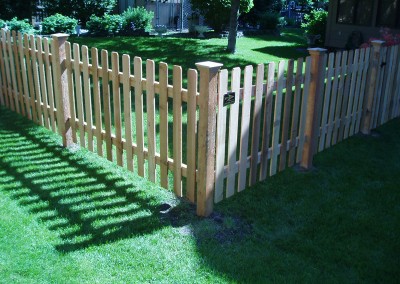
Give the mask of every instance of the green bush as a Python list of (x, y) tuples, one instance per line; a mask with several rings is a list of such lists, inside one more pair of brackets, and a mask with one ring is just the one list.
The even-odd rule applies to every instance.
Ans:
[(130, 7), (127, 10), (122, 13), (123, 24), (122, 27), (125, 32), (140, 30), (145, 31), (150, 31), (152, 27), (152, 21), (154, 17), (154, 12), (150, 11), (148, 11), (143, 7), (138, 7), (134, 8)]
[(102, 18), (94, 15), (92, 15), (89, 20), (86, 24), (86, 28), (88, 29), (89, 33), (93, 34), (100, 35), (103, 29), (103, 22)]
[(44, 12), (48, 15), (52, 15), (58, 13), (71, 17), (78, 19), (84, 27), (93, 14), (100, 17), (105, 14), (111, 13), (115, 8), (118, 1), (116, 0), (44, 0), (46, 1), (41, 1), (44, 8)]
[(43, 20), (42, 25), (42, 33), (46, 34), (63, 33), (73, 33), (75, 32), (75, 28), (78, 23), (78, 21), (77, 20), (57, 13), (57, 14), (48, 17)]
[(324, 43), (326, 30), (328, 12), (324, 10), (320, 9), (315, 9), (310, 12), (310, 13), (305, 15), (304, 18), (304, 23), (300, 26), (304, 29), (306, 34), (319, 35), (320, 35), (319, 44)]
[(86, 25), (87, 28), (91, 34), (99, 36), (107, 36), (114, 35), (118, 34), (121, 29), (123, 20), (121, 16), (119, 15), (113, 15), (105, 14), (101, 17), (97, 17), (99, 16), (92, 15)]
[(6, 23), (4, 20), (0, 19), (0, 29), (4, 27)]
[(263, 30), (275, 30), (281, 23), (281, 21), (279, 13), (274, 12), (270, 11), (267, 11), (261, 15), (259, 20), (260, 22), (260, 28)]
[(7, 25), (9, 30), (24, 33), (30, 34), (34, 34), (36, 32), (31, 24), (30, 25), (27, 19), (23, 20), (19, 20), (15, 17), (9, 21), (7, 21)]

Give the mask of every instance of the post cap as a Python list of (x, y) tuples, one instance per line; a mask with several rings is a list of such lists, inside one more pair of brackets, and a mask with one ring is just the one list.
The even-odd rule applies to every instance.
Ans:
[(224, 64), (208, 61), (204, 61), (206, 62), (202, 62), (196, 63), (196, 67), (200, 70), (205, 69), (218, 69), (222, 67), (223, 65)]
[(378, 40), (372, 40), (371, 43), (373, 46), (379, 46), (384, 44), (385, 42), (386, 41)]
[(55, 33), (57, 34), (53, 34), (50, 36), (60, 38), (69, 37), (70, 35), (69, 34), (61, 33)]
[(311, 55), (316, 54), (324, 53), (327, 52), (327, 49), (321, 48), (309, 48), (307, 49), (308, 51)]

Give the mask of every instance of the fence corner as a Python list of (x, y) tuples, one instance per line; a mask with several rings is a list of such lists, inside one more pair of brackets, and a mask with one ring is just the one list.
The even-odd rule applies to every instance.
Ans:
[(66, 58), (65, 43), (70, 35), (67, 34), (52, 34), (52, 62), (54, 73), (54, 86), (55, 96), (57, 108), (57, 117), (58, 133), (62, 136), (63, 142), (63, 146), (66, 147), (70, 146), (73, 142), (72, 138), (72, 134), (71, 123), (74, 123), (70, 119), (70, 109), (68, 89), (66, 66)]
[(371, 127), (372, 111), (374, 102), (374, 98), (376, 94), (377, 79), (379, 74), (379, 65), (381, 49), (385, 41), (377, 40), (373, 40), (375, 41), (371, 41), (372, 47), (372, 51), (373, 53), (371, 58), (372, 60), (370, 64), (370, 69), (368, 73), (368, 86), (365, 100), (364, 107), (363, 107), (361, 132), (366, 135), (370, 135)]
[(215, 162), (216, 128), (216, 117), (217, 95), (218, 73), (223, 64), (207, 61), (196, 64), (200, 74), (199, 118), (198, 141), (198, 176), (197, 199), (197, 215), (205, 217), (209, 216), (213, 212), (215, 181)]
[(318, 119), (321, 108), (322, 97), (324, 84), (325, 72), (323, 64), (323, 58), (328, 50), (320, 48), (308, 48), (311, 58), (311, 77), (307, 107), (305, 131), (305, 139), (301, 163), (300, 166), (306, 169), (310, 169), (312, 167), (313, 157), (316, 151), (316, 146), (318, 143), (318, 131), (319, 123)]

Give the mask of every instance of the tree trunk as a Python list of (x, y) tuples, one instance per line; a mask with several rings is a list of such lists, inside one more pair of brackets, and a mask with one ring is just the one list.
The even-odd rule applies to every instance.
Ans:
[(238, 21), (240, 4), (240, 0), (231, 0), (230, 24), (229, 34), (228, 38), (228, 42), (227, 51), (231, 53), (235, 53), (236, 49), (236, 41), (237, 37)]

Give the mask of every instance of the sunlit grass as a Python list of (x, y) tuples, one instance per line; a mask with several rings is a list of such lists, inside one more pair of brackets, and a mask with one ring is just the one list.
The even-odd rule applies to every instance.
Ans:
[(105, 49), (110, 52), (114, 51), (120, 54), (129, 54), (131, 57), (138, 56), (142, 58), (144, 62), (148, 59), (154, 60), (156, 63), (165, 62), (171, 66), (176, 65), (182, 66), (184, 75), (189, 68), (196, 69), (195, 63), (206, 61), (214, 61), (224, 64), (224, 68), (243, 67), (247, 65), (254, 65), (287, 59), (296, 59), (299, 57), (303, 57), (308, 54), (304, 50), (306, 43), (304, 38), (300, 29), (287, 29), (282, 32), (281, 36), (272, 35), (250, 36), (237, 39), (237, 51), (234, 55), (226, 52), (227, 38), (221, 38), (202, 39), (192, 38), (168, 37), (117, 37), (101, 38), (79, 37), (72, 37), (68, 40), (73, 43), (77, 43), (91, 47), (95, 47), (100, 50)]

